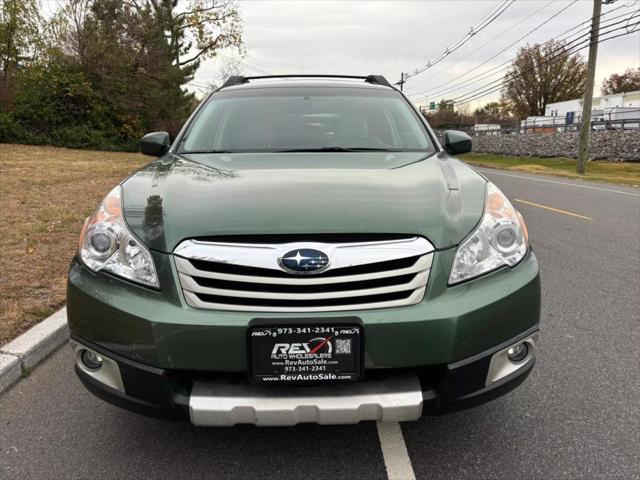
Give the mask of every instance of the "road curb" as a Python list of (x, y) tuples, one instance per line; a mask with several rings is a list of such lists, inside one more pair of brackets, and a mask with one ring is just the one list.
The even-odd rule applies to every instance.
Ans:
[(14, 383), (21, 377), (22, 373), (20, 362), (18, 358), (10, 355), (0, 354), (0, 393)]
[(0, 393), (10, 387), (23, 375), (43, 360), (52, 352), (69, 339), (69, 331), (67, 323), (66, 307), (59, 310), (24, 333), (14, 340), (0, 348)]

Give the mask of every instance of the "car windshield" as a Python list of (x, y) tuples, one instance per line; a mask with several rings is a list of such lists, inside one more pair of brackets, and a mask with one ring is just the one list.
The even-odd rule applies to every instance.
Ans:
[(270, 87), (216, 92), (198, 113), (181, 140), (179, 153), (291, 152), (320, 151), (415, 151), (429, 153), (434, 151), (427, 132), (416, 113), (396, 91), (368, 88), (328, 87)]

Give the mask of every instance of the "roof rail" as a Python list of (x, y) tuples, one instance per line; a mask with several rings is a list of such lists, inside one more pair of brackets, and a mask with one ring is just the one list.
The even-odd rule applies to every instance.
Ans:
[(241, 84), (246, 83), (245, 78), (246, 77), (240, 76), (231, 76), (222, 84), (223, 85), (217, 89), (219, 90), (223, 88), (224, 88)]
[(384, 76), (380, 75), (355, 76), (349, 75), (338, 75), (316, 74), (286, 74), (282, 75), (250, 76), (232, 76), (228, 78), (220, 88), (220, 89), (241, 84), (247, 83), (252, 80), (282, 78), (334, 78), (355, 79), (359, 79), (363, 80), (367, 83), (375, 84), (385, 86), (391, 88), (395, 88), (388, 82)]

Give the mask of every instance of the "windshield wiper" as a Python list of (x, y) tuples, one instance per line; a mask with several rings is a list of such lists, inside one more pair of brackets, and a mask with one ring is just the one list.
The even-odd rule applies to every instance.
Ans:
[(182, 155), (187, 154), (224, 154), (237, 153), (232, 151), (226, 150), (194, 150), (192, 151), (185, 151), (177, 152)]
[(355, 147), (352, 148), (336, 146), (328, 146), (330, 147), (312, 148), (286, 149), (282, 150), (278, 150), (273, 153), (294, 153), (317, 152), (350, 152), (371, 151), (386, 152), (397, 151), (399, 150), (392, 150), (384, 148)]
[(259, 151), (244, 151), (216, 150), (194, 150), (177, 152), (181, 155), (196, 154), (221, 154), (244, 153), (295, 153), (318, 152), (364, 152), (368, 151), (375, 152), (397, 152), (402, 150), (396, 149), (366, 147), (353, 147), (327, 146), (329, 147), (311, 148), (297, 148), (277, 150), (271, 151), (267, 150), (263, 152)]

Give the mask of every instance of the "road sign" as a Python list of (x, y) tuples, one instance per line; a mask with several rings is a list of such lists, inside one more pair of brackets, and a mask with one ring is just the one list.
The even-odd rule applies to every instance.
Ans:
[(569, 125), (573, 124), (574, 122), (574, 116), (575, 112), (571, 111), (566, 113), (566, 124)]

